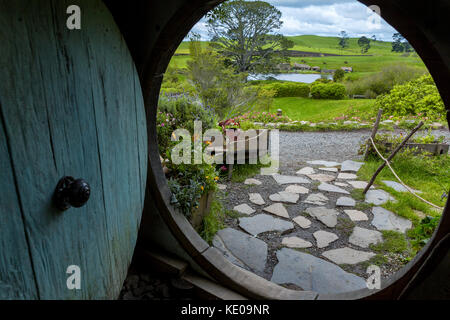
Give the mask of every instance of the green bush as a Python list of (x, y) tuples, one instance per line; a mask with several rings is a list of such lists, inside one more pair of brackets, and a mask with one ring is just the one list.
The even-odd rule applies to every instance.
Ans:
[(267, 90), (273, 90), (275, 93), (274, 98), (286, 97), (305, 97), (305, 98), (309, 97), (310, 90), (310, 86), (304, 83), (288, 82), (282, 82), (280, 83), (274, 83), (262, 86), (262, 89)]
[(417, 115), (421, 117), (425, 120), (429, 120), (426, 118), (437, 119), (443, 118), (445, 114), (445, 107), (437, 88), (430, 74), (423, 76), (416, 80), (414, 80), (403, 85), (396, 85), (389, 94), (378, 97), (375, 104), (376, 108), (382, 108), (386, 114), (396, 116)]
[(388, 93), (392, 90), (395, 85), (403, 84), (407, 82), (416, 79), (424, 73), (420, 69), (406, 65), (400, 64), (398, 65), (394, 65), (383, 68), (381, 72), (376, 73), (367, 77), (361, 78), (355, 75), (347, 75), (345, 84), (349, 95), (364, 95), (370, 98), (375, 98), (380, 95)]
[(327, 84), (323, 83), (316, 83), (312, 85), (311, 90), (311, 94), (314, 99), (326, 99), (341, 100), (346, 98), (347, 97), (346, 93), (346, 89), (344, 85), (337, 83), (331, 83)]

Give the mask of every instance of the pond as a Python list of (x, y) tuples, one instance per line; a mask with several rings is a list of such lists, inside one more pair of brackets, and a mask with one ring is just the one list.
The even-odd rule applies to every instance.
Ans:
[(249, 75), (248, 80), (269, 80), (273, 78), (277, 80), (278, 80), (307, 83), (312, 83), (323, 76), (327, 78), (328, 79), (332, 79), (332, 75), (311, 74), (291, 73), (287, 73), (285, 74), (255, 74)]

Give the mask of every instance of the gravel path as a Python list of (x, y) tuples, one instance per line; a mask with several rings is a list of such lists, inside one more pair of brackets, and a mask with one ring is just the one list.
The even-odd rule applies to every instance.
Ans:
[[(280, 132), (280, 160), (282, 172), (292, 174), (294, 170), (298, 170), (298, 167), (308, 161), (321, 159), (340, 162), (349, 159), (358, 160), (362, 157), (358, 155), (358, 150), (361, 143), (365, 141), (371, 134), (371, 130), (354, 131), (342, 132), (338, 131), (332, 132)], [(436, 136), (446, 136), (445, 142), (450, 143), (450, 132), (446, 130), (436, 130), (432, 132)], [(395, 130), (396, 135), (408, 133), (404, 130)], [(426, 135), (426, 131), (415, 134), (418, 136)], [(388, 131), (380, 131), (380, 133), (393, 133)]]

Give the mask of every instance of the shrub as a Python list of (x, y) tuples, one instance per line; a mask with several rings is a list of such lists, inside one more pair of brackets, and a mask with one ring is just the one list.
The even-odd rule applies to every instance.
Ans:
[(336, 70), (333, 76), (333, 81), (338, 82), (342, 81), (344, 79), (345, 73), (342, 69), (337, 69), (339, 70)]
[(403, 85), (396, 85), (389, 94), (378, 97), (376, 103), (376, 107), (384, 109), (385, 113), (396, 116), (417, 115), (435, 119), (439, 119), (445, 115), (445, 108), (443, 102), (431, 75), (428, 74), (423, 76), (416, 80), (407, 83)]
[(383, 68), (381, 72), (372, 75), (361, 79), (359, 77), (347, 75), (347, 81), (345, 84), (349, 95), (365, 95), (369, 98), (375, 98), (379, 95), (389, 93), (395, 85), (403, 84), (419, 77), (424, 73), (420, 69), (406, 65), (401, 64), (399, 65), (394, 65)]
[(289, 82), (282, 82), (280, 83), (275, 83), (263, 86), (263, 90), (273, 90), (275, 93), (274, 98), (286, 97), (308, 97), (310, 92), (310, 88), (308, 84), (303, 83)]
[(314, 99), (329, 99), (338, 100), (345, 99), (347, 95), (346, 94), (346, 89), (344, 85), (337, 83), (323, 84), (325, 83), (316, 83), (318, 84), (313, 84), (311, 88), (311, 94)]

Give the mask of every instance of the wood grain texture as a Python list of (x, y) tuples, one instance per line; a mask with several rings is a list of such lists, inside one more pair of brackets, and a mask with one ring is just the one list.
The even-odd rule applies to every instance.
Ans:
[[(22, 0), (12, 1), (0, 0), (0, 67), (2, 71), (0, 86), (1, 111), (4, 116), (6, 139), (10, 144), (11, 162), (17, 177), (18, 207), (22, 206), (25, 230), (24, 241), (28, 238), (28, 247), (34, 268), (35, 280), (29, 275), (28, 283), (36, 282), (39, 299), (113, 299), (117, 297), (133, 253), (142, 212), (147, 170), (147, 142), (145, 116), (141, 90), (135, 68), (125, 43), (109, 12), (100, 0), (63, 1), (59, 0), (28, 1)], [(56, 184), (61, 177), (68, 175), (87, 180), (91, 186), (92, 193), (89, 202), (82, 208), (59, 212), (52, 207), (51, 198)], [(66, 28), (66, 8), (73, 4), (80, 5), (82, 12), (82, 29), (71, 31)], [(81, 269), (81, 290), (68, 290), (66, 286), (66, 270), (69, 265), (78, 265)], [(3, 246), (1, 250), (14, 250)]]

